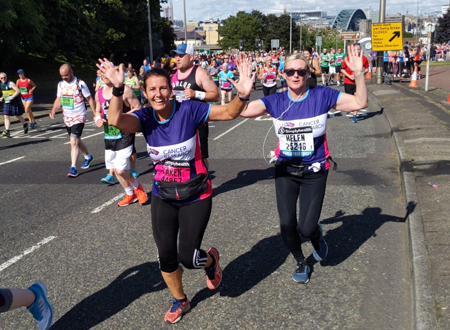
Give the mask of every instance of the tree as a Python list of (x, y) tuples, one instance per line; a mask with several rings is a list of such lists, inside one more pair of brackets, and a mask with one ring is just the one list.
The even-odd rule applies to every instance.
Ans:
[(234, 48), (238, 48), (240, 40), (243, 40), (244, 44), (244, 50), (256, 50), (255, 39), (261, 37), (262, 33), (262, 22), (250, 14), (240, 11), (234, 16), (230, 16), (222, 22), (222, 26), (219, 26), (219, 33), (222, 38), (219, 42), (219, 44), (223, 49)]
[(436, 41), (439, 42), (448, 42), (450, 39), (450, 10), (440, 18), (438, 20), (436, 28)]

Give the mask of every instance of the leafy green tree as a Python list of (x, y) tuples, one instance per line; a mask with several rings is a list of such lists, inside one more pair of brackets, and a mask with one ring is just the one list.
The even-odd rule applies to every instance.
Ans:
[(244, 41), (244, 50), (256, 50), (255, 39), (261, 38), (262, 32), (262, 22), (250, 14), (240, 11), (234, 16), (229, 17), (222, 22), (222, 26), (219, 26), (219, 33), (222, 38), (219, 42), (219, 45), (224, 49), (235, 48), (239, 48), (240, 39)]
[(0, 14), (0, 64), (6, 64), (9, 58), (15, 54), (21, 48), (26, 51), (36, 51), (40, 49), (45, 49), (46, 45), (44, 39), (44, 33), (46, 22), (42, 15), (43, 7), (42, 3), (31, 0), (2, 0)]
[(450, 10), (440, 18), (438, 20), (436, 28), (436, 41), (439, 42), (448, 42), (450, 39)]

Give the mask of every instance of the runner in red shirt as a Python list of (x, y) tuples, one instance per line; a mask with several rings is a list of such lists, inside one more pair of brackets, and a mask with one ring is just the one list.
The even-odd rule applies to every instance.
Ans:
[[(347, 58), (345, 58), (342, 64), (341, 72), (344, 76), (344, 87), (345, 93), (354, 95), (356, 91), (356, 87), (353, 72), (348, 66), (346, 60), (347, 62)], [(369, 63), (367, 58), (363, 55), (362, 55), (364, 71), (365, 75), (368, 71), (369, 67)], [(358, 111), (354, 111), (354, 112), (348, 114), (352, 117), (352, 121), (357, 124), (358, 120), (357, 119)], [(355, 44), (357, 52), (361, 52), (361, 49), (359, 44)]]

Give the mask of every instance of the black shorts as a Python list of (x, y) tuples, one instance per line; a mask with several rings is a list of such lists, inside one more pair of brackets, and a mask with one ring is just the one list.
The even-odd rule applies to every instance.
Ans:
[(342, 67), (343, 66), (337, 66), (335, 67), (336, 69), (336, 73), (339, 73), (340, 75)]
[(198, 129), (200, 144), (202, 158), (205, 159), (209, 158), (208, 146), (208, 142), (209, 130), (208, 122), (198, 125)]
[(328, 74), (329, 72), (329, 67), (321, 67), (321, 70), (322, 74)]
[(85, 124), (83, 123), (79, 123), (69, 127), (65, 126), (70, 138), (71, 137), (80, 138), (82, 134), (83, 129)]
[(345, 93), (353, 95), (356, 93), (356, 84), (344, 84), (344, 89)]

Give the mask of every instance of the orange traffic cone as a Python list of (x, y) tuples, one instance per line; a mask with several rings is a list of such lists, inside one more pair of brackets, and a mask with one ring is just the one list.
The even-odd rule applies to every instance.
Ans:
[(418, 71), (418, 67), (416, 66), (415, 65), (414, 72), (411, 76), (410, 84), (409, 87), (412, 88), (418, 88), (417, 83)]
[(447, 103), (450, 103), (450, 92), (448, 98)]
[(365, 80), (371, 80), (372, 78), (372, 72), (370, 71), (368, 72), (367, 72), (365, 76)]

